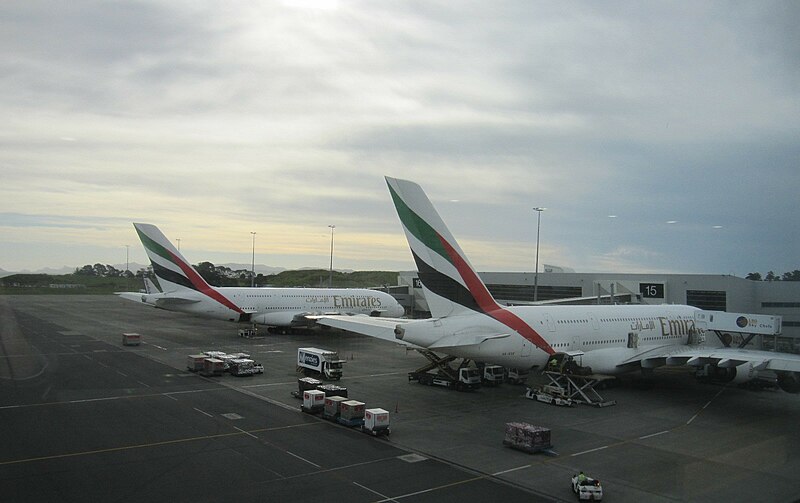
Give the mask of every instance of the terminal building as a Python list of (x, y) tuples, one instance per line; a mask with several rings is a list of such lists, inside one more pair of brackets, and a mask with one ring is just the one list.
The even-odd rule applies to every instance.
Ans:
[[(775, 350), (800, 354), (800, 281), (754, 281), (729, 275), (673, 274), (645, 274), (540, 272), (537, 277), (534, 273), (484, 272), (479, 275), (499, 304), (522, 305), (557, 301), (561, 304), (619, 304), (628, 303), (661, 304), (685, 304), (708, 310), (781, 316), (782, 329), (780, 336), (759, 336), (753, 339), (749, 347), (766, 350)], [(430, 315), (416, 271), (399, 273), (398, 285), (393, 292), (412, 317), (426, 317)], [(545, 267), (546, 271), (557, 269)]]

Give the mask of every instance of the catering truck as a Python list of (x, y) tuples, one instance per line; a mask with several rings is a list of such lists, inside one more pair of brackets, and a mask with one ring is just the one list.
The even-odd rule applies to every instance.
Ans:
[(342, 376), (342, 364), (345, 362), (339, 358), (338, 352), (329, 350), (310, 347), (308, 348), (298, 348), (297, 359), (297, 371), (302, 372), (307, 376), (320, 376), (327, 379), (334, 380), (339, 380)]

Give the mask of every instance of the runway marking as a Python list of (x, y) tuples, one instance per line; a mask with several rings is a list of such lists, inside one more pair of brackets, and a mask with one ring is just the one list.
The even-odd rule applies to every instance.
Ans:
[(531, 467), (530, 463), (529, 465), (526, 465), (501, 471), (499, 472), (493, 473), (492, 476), (496, 476), (524, 469)]
[[(191, 437), (141, 444), (86, 451), (67, 453), (13, 460), (0, 461), (0, 466), (24, 464), (33, 462), (50, 460), (71, 458), (90, 455), (124, 451), (138, 449), (148, 448), (207, 440), (244, 435), (244, 434), (252, 436), (253, 433), (281, 430), (283, 429), (315, 425), (319, 423), (304, 423), (272, 428), (265, 428), (248, 431), (236, 429), (240, 431), (219, 434)], [(292, 453), (288, 453), (293, 456), (303, 460), (321, 469), (321, 467)]]
[(607, 446), (604, 446), (588, 450), (572, 454), (571, 457), (573, 457), (581, 455), (598, 451), (606, 449), (610, 447), (611, 446), (605, 445)]
[(128, 377), (128, 375), (118, 370), (116, 372), (120, 375), (124, 377)]
[(148, 388), (152, 387), (151, 386), (141, 381), (137, 380), (137, 384), (138, 383)]
[(419, 495), (444, 489), (480, 480), (485, 479), (484, 475), (472, 478), (446, 484), (415, 492), (397, 496), (393, 498), (389, 499), (380, 500), (375, 503), (381, 503), (387, 501), (394, 501), (406, 498), (414, 497)]
[(257, 440), (259, 440), (259, 438), (251, 433), (244, 430), (235, 426), (233, 428)]
[(640, 441), (641, 440), (661, 435), (666, 434), (671, 432), (671, 430), (665, 430), (663, 431), (638, 437)]
[[(103, 397), (87, 399), (64, 401), (14, 405), (0, 406), (0, 410), (19, 408), (39, 407), (74, 404), (89, 402), (117, 400), (122, 399), (130, 399), (149, 398), (165, 396), (174, 400), (178, 400), (171, 396), (172, 395), (191, 393), (196, 393), (214, 391), (237, 391), (233, 389), (224, 387), (218, 387), (216, 388), (204, 388), (193, 390), (188, 390), (160, 393), (152, 393), (137, 395), (123, 395), (108, 397)], [(295, 407), (293, 410), (297, 410)]]
[(287, 450), (285, 450), (286, 453), (298, 459), (318, 468), (322, 468), (321, 466), (306, 459)]
[(703, 405), (700, 410), (691, 417), (686, 423), (686, 425), (690, 425), (706, 408), (710, 406), (712, 402), (720, 396), (726, 389), (724, 386), (719, 392), (714, 395), (710, 400)]
[(353, 482), (353, 484), (367, 491), (379, 496), (385, 499), (381, 501), (396, 501), (388, 496), (378, 492), (363, 485), (356, 482)]
[(148, 345), (153, 346), (162, 350), (167, 351), (167, 348), (165, 348), (161, 346), (151, 343), (145, 342), (143, 340), (142, 344), (144, 344)]
[(193, 409), (207, 416), (212, 418), (214, 417), (213, 415), (206, 412), (200, 409), (196, 408), (193, 407)]

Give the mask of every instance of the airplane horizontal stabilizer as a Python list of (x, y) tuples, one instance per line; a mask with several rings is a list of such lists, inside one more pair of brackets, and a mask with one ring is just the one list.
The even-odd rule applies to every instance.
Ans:
[(155, 298), (155, 305), (160, 308), (166, 308), (172, 306), (191, 304), (196, 303), (201, 301), (198, 299), (181, 297), (169, 296), (170, 297)]
[(428, 347), (428, 349), (436, 350), (440, 350), (462, 346), (477, 345), (482, 343), (490, 339), (496, 339), (510, 337), (509, 333), (482, 334), (478, 333), (473, 334), (458, 333), (446, 336), (440, 339)]
[(122, 298), (130, 301), (139, 302), (143, 302), (142, 298), (145, 294), (138, 292), (114, 292), (114, 294)]

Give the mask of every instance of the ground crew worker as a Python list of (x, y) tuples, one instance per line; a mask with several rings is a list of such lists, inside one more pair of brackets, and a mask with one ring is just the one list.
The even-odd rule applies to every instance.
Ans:
[(585, 485), (587, 478), (587, 476), (581, 471), (578, 476), (578, 484), (581, 485)]

